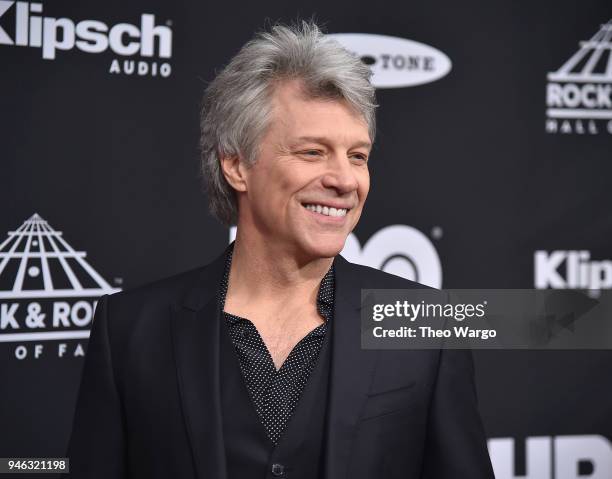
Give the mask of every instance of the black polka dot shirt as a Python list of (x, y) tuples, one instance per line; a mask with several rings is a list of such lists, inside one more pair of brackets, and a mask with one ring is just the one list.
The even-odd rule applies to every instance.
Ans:
[(227, 256), (224, 274), (220, 290), (220, 304), (239, 362), (248, 392), (270, 440), (276, 446), (297, 405), (300, 396), (315, 365), (333, 314), (334, 288), (334, 270), (333, 263), (320, 284), (317, 299), (317, 310), (326, 322), (314, 329), (298, 342), (278, 371), (266, 346), (253, 323), (247, 319), (227, 313), (224, 309), (232, 257), (232, 248)]

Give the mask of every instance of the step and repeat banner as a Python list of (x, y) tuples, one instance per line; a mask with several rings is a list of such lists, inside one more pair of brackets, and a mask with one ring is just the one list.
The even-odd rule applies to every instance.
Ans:
[[(346, 243), (345, 258), (440, 288), (598, 289), (612, 286), (612, 3), (602, 0), (459, 2), (286, 2), (279, 0), (255, 3), (130, 1), (74, 2), (59, 0), (35, 2), (0, 0), (0, 203), (0, 457), (64, 456), (96, 298), (205, 264), (218, 255), (235, 233), (210, 218), (198, 173), (198, 117), (203, 88), (250, 37), (269, 22), (316, 17), (328, 32), (371, 67), (377, 91), (379, 132), (371, 160), (371, 190), (361, 221)], [(479, 404), (489, 440), (489, 450), (498, 479), (612, 478), (612, 351), (475, 351)]]

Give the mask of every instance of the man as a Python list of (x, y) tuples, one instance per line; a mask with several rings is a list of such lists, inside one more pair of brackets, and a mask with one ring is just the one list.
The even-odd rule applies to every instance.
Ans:
[(361, 479), (378, 477), (476, 479), (493, 477), (476, 403), (471, 355), (466, 351), (378, 351), (361, 349), (359, 308), (361, 288), (414, 288), (420, 285), (374, 269), (349, 263), (339, 253), (360, 217), (369, 189), (368, 161), (375, 132), (375, 100), (366, 65), (322, 34), (314, 23), (304, 23), (299, 27), (276, 26), (247, 43), (207, 88), (202, 114), (202, 167), (213, 214), (225, 224), (237, 224), (237, 238), (216, 260), (204, 267), (130, 291), (100, 298), (85, 362), (68, 457), (73, 478), (296, 478)]

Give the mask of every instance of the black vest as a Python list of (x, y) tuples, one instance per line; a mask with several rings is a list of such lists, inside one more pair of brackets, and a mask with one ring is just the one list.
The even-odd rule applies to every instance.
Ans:
[(238, 358), (225, 323), (221, 329), (220, 370), (222, 420), (227, 466), (227, 479), (278, 479), (313, 479), (322, 477), (325, 422), (327, 408), (328, 384), (331, 355), (331, 326), (327, 329), (316, 364), (307, 381), (297, 405), (277, 446), (269, 439), (251, 400), (241, 372)]

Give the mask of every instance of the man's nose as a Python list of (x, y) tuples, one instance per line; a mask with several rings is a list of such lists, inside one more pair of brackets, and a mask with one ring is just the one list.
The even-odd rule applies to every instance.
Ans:
[(353, 167), (348, 156), (344, 154), (342, 155), (334, 155), (329, 158), (328, 165), (328, 170), (323, 178), (323, 184), (325, 187), (337, 189), (340, 194), (356, 190), (358, 186), (357, 178)]

